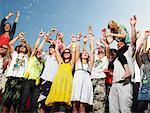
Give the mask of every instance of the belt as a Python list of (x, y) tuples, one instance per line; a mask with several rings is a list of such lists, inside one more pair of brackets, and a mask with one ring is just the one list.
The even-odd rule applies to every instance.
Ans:
[(90, 74), (91, 76), (91, 72), (87, 70), (81, 69), (78, 69), (74, 71), (78, 71), (81, 70), (86, 72)]
[(124, 83), (125, 80), (120, 80), (116, 82), (114, 83)]

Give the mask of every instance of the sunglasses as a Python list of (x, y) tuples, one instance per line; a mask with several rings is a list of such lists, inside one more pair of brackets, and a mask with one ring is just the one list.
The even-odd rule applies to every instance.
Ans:
[(0, 48), (7, 49), (9, 48), (2, 46), (0, 46), (0, 47)]
[(65, 53), (70, 54), (70, 52), (64, 52), (65, 55)]

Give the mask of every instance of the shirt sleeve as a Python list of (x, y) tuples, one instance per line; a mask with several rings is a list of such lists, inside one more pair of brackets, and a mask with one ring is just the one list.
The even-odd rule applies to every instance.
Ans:
[(17, 23), (15, 22), (14, 21), (12, 29), (10, 33), (10, 39), (12, 40), (14, 36), (16, 29), (16, 27)]
[(7, 20), (5, 17), (4, 19), (2, 19), (0, 27), (0, 35), (2, 35), (4, 31), (3, 32), (4, 26), (4, 25)]

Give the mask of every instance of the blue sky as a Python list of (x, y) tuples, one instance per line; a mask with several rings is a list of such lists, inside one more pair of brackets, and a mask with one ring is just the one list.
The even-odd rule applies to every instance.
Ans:
[[(58, 30), (63, 32), (65, 36), (64, 39), (67, 44), (69, 44), (70, 40), (70, 35), (73, 33), (77, 34), (80, 30), (84, 34), (88, 33), (87, 32), (88, 24), (92, 24), (95, 36), (99, 39), (101, 35), (100, 32), (102, 28), (107, 26), (109, 20), (115, 20), (120, 24), (122, 24), (126, 26), (129, 32), (130, 32), (130, 27), (129, 20), (132, 15), (136, 14), (138, 19), (137, 29), (139, 30), (150, 29), (149, 24), (150, 26), (150, 0), (0, 0), (0, 19), (1, 19), (10, 11), (14, 11), (15, 13), (18, 8), (21, 12), (21, 17), (19, 22), (17, 26), (16, 33), (17, 34), (21, 31), (25, 31), (27, 40), (32, 47), (38, 35), (38, 33), (43, 27), (44, 31), (46, 31), (55, 26)], [(14, 16), (9, 19), (9, 23), (13, 23), (14, 17)]]

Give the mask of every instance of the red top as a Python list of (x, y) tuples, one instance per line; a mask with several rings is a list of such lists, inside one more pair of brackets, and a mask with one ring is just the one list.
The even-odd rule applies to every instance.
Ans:
[(112, 85), (110, 84), (112, 84), (112, 79), (114, 78), (110, 75), (108, 75), (105, 79), (105, 83), (108, 84)]
[(3, 45), (7, 45), (8, 44), (10, 40), (10, 36), (5, 36), (3, 33), (0, 37), (0, 46)]

